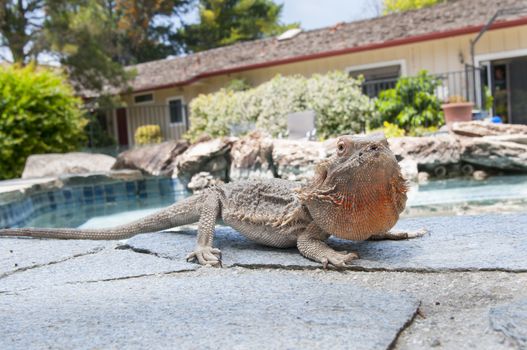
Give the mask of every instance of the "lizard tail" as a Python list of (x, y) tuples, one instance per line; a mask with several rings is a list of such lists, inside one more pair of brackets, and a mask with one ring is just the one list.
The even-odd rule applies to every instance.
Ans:
[(9, 229), (0, 229), (0, 236), (21, 237), (30, 237), (60, 239), (112, 240), (116, 240), (125, 239), (141, 233), (156, 232), (178, 226), (198, 222), (202, 204), (204, 200), (201, 195), (195, 195), (179, 202), (158, 212), (128, 224), (121, 225), (113, 228), (103, 229), (79, 229), (57, 228), (31, 228)]

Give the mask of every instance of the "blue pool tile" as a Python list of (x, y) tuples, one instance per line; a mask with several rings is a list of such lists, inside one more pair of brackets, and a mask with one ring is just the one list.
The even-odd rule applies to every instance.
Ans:
[(63, 188), (62, 193), (64, 200), (65, 203), (69, 203), (73, 202), (73, 194), (71, 189), (64, 189)]
[(84, 186), (83, 189), (83, 195), (85, 200), (88, 199), (93, 199), (93, 195), (94, 195), (93, 191), (93, 187), (91, 186)]
[(126, 182), (125, 184), (126, 188), (126, 192), (129, 193), (133, 192), (135, 194), (136, 189), (136, 185), (135, 182)]
[(98, 185), (96, 186), (94, 186), (94, 191), (95, 197), (97, 201), (100, 201), (104, 199), (104, 190), (102, 186)]

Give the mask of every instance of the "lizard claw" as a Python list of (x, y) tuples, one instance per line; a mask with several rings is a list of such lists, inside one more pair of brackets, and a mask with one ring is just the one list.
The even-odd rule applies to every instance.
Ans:
[(222, 267), (221, 258), (221, 252), (219, 249), (211, 247), (201, 247), (199, 246), (194, 249), (195, 250), (185, 257), (188, 262), (197, 260), (200, 265), (218, 267)]
[(324, 257), (320, 261), (324, 269), (327, 269), (329, 264), (330, 265), (337, 268), (341, 268), (345, 267), (352, 261), (359, 258), (358, 254), (354, 252), (351, 253), (335, 251), (334, 254)]

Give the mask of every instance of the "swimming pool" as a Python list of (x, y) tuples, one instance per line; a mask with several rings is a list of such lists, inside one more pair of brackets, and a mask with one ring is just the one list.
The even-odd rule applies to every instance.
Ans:
[[(109, 227), (135, 220), (176, 202), (191, 195), (177, 179), (155, 177), (133, 181), (117, 181), (101, 184), (70, 186), (57, 190), (33, 194), (22, 200), (0, 205), (0, 227), (75, 227), (94, 228)], [(495, 212), (511, 212), (527, 210), (527, 176), (503, 176), (493, 177), (483, 181), (476, 181), (469, 179), (453, 179), (431, 182), (425, 185), (413, 185), (409, 193), (407, 207), (403, 215), (405, 217), (473, 214)]]

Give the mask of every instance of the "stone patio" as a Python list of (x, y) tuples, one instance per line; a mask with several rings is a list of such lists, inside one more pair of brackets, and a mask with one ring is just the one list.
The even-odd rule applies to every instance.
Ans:
[(195, 232), (191, 226), (176, 232), (140, 235), (125, 241), (112, 242), (0, 239), (0, 349), (67, 348), (154, 348), (245, 349), (249, 348), (290, 349), (350, 348), (357, 349), (422, 349), (426, 348), (461, 349), (527, 349), (527, 214), (508, 215), (467, 216), (403, 219), (398, 228), (428, 228), (431, 234), (416, 240), (353, 243), (331, 239), (330, 244), (339, 249), (356, 250), (362, 256), (348, 270), (322, 270), (319, 265), (301, 257), (295, 249), (281, 250), (263, 247), (248, 241), (229, 228), (219, 227), (216, 244), (223, 251), (224, 269), (204, 268), (185, 262), (184, 257), (194, 245)]

